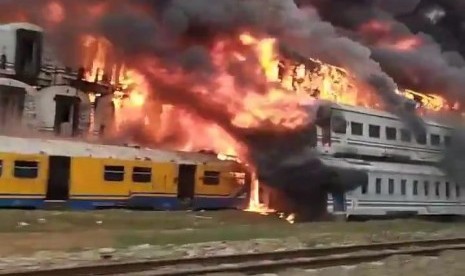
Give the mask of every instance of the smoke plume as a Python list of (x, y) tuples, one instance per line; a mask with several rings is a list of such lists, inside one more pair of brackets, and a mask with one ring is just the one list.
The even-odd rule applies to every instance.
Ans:
[[(462, 1), (452, 0), (420, 0), (398, 1), (385, 0), (373, 1), (313, 0), (296, 1), (302, 6), (310, 6), (317, 9), (324, 19), (335, 25), (341, 32), (369, 48), (371, 53), (371, 58), (379, 63), (383, 71), (387, 73), (399, 86), (442, 96), (451, 102), (458, 102), (462, 107), (465, 103), (465, 94), (463, 90), (465, 83), (465, 64), (463, 56), (465, 52), (465, 17), (463, 11), (465, 7)], [(460, 162), (465, 156), (461, 156), (462, 139), (454, 139), (454, 144), (452, 148), (444, 152), (444, 158), (441, 167), (461, 185), (461, 177)], [(397, 112), (405, 122), (417, 135), (422, 133), (426, 130), (418, 117), (411, 113)], [(461, 130), (455, 135), (460, 137)]]

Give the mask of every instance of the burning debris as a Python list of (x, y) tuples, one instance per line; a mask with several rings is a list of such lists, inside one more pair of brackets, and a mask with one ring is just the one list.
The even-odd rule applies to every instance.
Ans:
[[(197, 0), (186, 1), (100, 0), (90, 1), (53, 0), (45, 1), (1, 1), (0, 19), (12, 21), (24, 20), (43, 26), (60, 61), (73, 68), (83, 67), (79, 77), (86, 81), (107, 83), (118, 90), (112, 100), (115, 106), (116, 126), (108, 135), (112, 140), (132, 139), (144, 144), (186, 150), (210, 149), (225, 155), (234, 155), (257, 171), (250, 209), (266, 211), (267, 207), (258, 202), (259, 183), (263, 183), (292, 199), (293, 204), (313, 205), (307, 216), (314, 218), (325, 212), (327, 193), (354, 189), (347, 181), (365, 178), (363, 174), (338, 170), (322, 163), (311, 148), (316, 134), (315, 128), (320, 122), (302, 107), (302, 103), (311, 104), (314, 97), (346, 104), (383, 108), (396, 113), (418, 132), (424, 131), (421, 120), (403, 109), (406, 97), (418, 101), (424, 108), (439, 111), (461, 104), (462, 69), (451, 65), (445, 60), (440, 48), (434, 41), (412, 33), (392, 16), (384, 16), (379, 7), (367, 8), (367, 4), (345, 4), (348, 9), (328, 9), (326, 4), (339, 1), (303, 1), (301, 9), (291, 0), (225, 0), (219, 1)], [(334, 10), (345, 11), (340, 23), (334, 16)], [(409, 89), (432, 92), (427, 95)], [(335, 21), (336, 29), (327, 21)], [(400, 90), (397, 84), (408, 89)], [(354, 18), (363, 18), (354, 23)]]

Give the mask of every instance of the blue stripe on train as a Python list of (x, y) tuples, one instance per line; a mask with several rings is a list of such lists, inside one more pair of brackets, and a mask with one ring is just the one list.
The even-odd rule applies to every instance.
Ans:
[(39, 209), (43, 207), (44, 201), (43, 199), (34, 198), (28, 199), (30, 198), (0, 198), (0, 208), (6, 208), (4, 207), (15, 208), (30, 208)]
[[(138, 196), (127, 199), (74, 199), (72, 198), (64, 202), (64, 206), (73, 210), (91, 210), (101, 208), (115, 208), (119, 207), (140, 208), (145, 208), (157, 210), (181, 210), (184, 206), (181, 201), (179, 201), (177, 197), (157, 196)], [(248, 200), (242, 198), (212, 197), (198, 197), (193, 200), (192, 205), (194, 209), (214, 209), (237, 208), (245, 208), (247, 204)], [(32, 198), (0, 198), (0, 208), (27, 208), (42, 209), (46, 201), (44, 199)]]
[[(144, 208), (149, 207), (158, 210), (178, 210), (182, 209), (185, 205), (176, 197), (165, 197), (159, 196), (155, 197), (151, 196), (139, 196), (128, 199), (128, 207), (137, 208), (145, 207)], [(223, 197), (212, 197), (197, 197), (193, 199), (192, 205), (194, 209), (211, 209), (234, 208), (240, 208), (245, 206), (248, 200), (243, 199), (239, 198)]]

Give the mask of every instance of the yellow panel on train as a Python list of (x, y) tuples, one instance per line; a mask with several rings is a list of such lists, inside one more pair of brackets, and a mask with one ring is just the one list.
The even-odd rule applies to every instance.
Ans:
[(47, 174), (48, 160), (47, 156), (41, 155), (31, 155), (29, 154), (25, 155), (14, 153), (0, 153), (1, 166), (0, 187), (0, 201), (4, 201), (6, 205), (13, 207), (22, 205), (23, 200), (28, 199), (39, 202), (47, 190), (44, 184), (47, 178)]
[(247, 194), (250, 190), (245, 172), (238, 163), (230, 161), (221, 161), (214, 155), (209, 154), (178, 152), (122, 146), (104, 145), (62, 140), (21, 138), (0, 136), (0, 164), (1, 168), (0, 185), (0, 207), (27, 208), (45, 208), (50, 205), (57, 205), (73, 209), (92, 209), (114, 207), (139, 208), (161, 210), (244, 208), (249, 200)]

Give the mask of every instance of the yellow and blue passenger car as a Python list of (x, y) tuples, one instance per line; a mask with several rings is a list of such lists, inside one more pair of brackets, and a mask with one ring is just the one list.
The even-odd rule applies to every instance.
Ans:
[(21, 138), (0, 136), (0, 208), (23, 208), (42, 209), (50, 205), (60, 205), (73, 209), (127, 208), (138, 208), (160, 210), (244, 208), (247, 204), (250, 182), (243, 167), (236, 162), (220, 160), (214, 155), (202, 153), (190, 153), (122, 146), (105, 145), (63, 140)]

